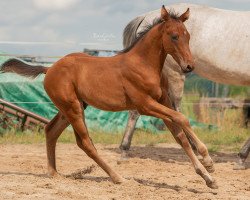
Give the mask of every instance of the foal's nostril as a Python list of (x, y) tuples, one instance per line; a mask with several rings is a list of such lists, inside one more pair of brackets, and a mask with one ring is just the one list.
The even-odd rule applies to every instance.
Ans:
[(191, 69), (193, 69), (191, 65), (188, 65), (186, 69), (188, 70), (186, 71), (190, 71), (189, 72), (193, 70)]

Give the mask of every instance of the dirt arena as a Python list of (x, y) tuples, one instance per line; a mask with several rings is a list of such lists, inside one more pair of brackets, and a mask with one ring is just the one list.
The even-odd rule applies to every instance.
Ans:
[[(43, 200), (58, 199), (79, 199), (118, 200), (122, 199), (131, 200), (146, 200), (150, 199), (154, 200), (167, 199), (232, 199), (250, 199), (250, 169), (243, 171), (236, 171), (232, 170), (234, 161), (236, 160), (236, 154), (228, 154), (224, 153), (212, 154), (215, 162), (216, 171), (213, 175), (216, 179), (220, 189), (214, 190), (207, 188), (204, 182), (194, 171), (183, 151), (176, 145), (163, 144), (152, 147), (138, 146), (132, 148), (130, 160), (121, 164), (117, 163), (119, 156), (118, 145), (96, 145), (101, 156), (118, 172), (127, 180), (122, 185), (116, 185), (112, 183), (105, 173), (74, 144), (58, 144), (57, 149), (57, 167), (59, 172), (65, 176), (53, 178), (46, 177), (46, 157), (44, 144), (35, 145), (0, 145), (1, 156), (0, 157), (0, 189), (1, 187), (0, 199), (39, 199)], [(250, 164), (248, 159), (248, 168)]]

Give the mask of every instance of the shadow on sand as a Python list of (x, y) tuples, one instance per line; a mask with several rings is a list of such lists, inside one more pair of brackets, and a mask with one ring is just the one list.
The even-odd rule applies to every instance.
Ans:
[(46, 178), (52, 178), (50, 177), (46, 174), (41, 174), (31, 173), (17, 172), (12, 172), (14, 171), (10, 172), (12, 171), (6, 172), (0, 171), (0, 175), (12, 175), (27, 176), (41, 177)]
[[(161, 161), (169, 163), (176, 162), (190, 162), (189, 159), (185, 153), (181, 148), (158, 147), (150, 146), (140, 147), (142, 146), (133, 146), (135, 147), (131, 147), (130, 151), (128, 153), (129, 158), (151, 159), (154, 160)], [(224, 153), (218, 152), (214, 153), (215, 152), (211, 153), (210, 154), (214, 162), (216, 163), (237, 162), (238, 158), (237, 153)], [(106, 149), (114, 152), (120, 154), (121, 152), (119, 148), (108, 148)], [(246, 162), (246, 167), (250, 169), (250, 160), (249, 158)]]

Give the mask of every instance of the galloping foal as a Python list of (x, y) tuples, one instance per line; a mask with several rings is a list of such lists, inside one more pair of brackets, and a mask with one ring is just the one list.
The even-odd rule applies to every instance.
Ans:
[[(111, 169), (99, 156), (89, 136), (84, 119), (83, 112), (87, 105), (91, 105), (97, 108), (110, 111), (137, 110), (140, 114), (153, 116), (163, 119), (174, 135), (173, 135), (177, 142), (180, 143), (192, 162), (197, 173), (205, 180), (208, 187), (217, 188), (216, 182), (207, 171), (213, 172), (213, 162), (208, 153), (206, 146), (200, 141), (192, 130), (186, 117), (182, 114), (171, 109), (170, 103), (166, 93), (167, 81), (163, 79), (161, 75), (164, 62), (167, 54), (170, 54), (176, 61), (184, 72), (190, 72), (193, 68), (193, 59), (189, 47), (189, 42), (190, 36), (183, 23), (189, 18), (189, 9), (180, 16), (168, 12), (163, 5), (161, 12), (161, 17), (150, 27), (129, 47), (116, 56), (104, 58), (100, 57), (92, 57), (82, 53), (74, 53), (66, 56), (55, 63), (52, 67), (48, 68), (41, 66), (32, 66), (15, 59), (12, 59), (3, 64), (1, 72), (12, 72), (31, 77), (35, 77), (42, 73), (46, 74), (44, 82), (44, 86), (46, 91), (55, 105), (59, 109), (59, 113), (52, 119), (45, 129), (48, 164), (48, 173), (52, 176), (56, 174), (55, 151), (56, 142), (63, 130), (70, 124), (72, 125), (78, 146), (102, 168), (111, 178), (114, 183), (118, 183), (122, 182), (122, 178)], [(185, 135), (183, 129), (192, 138), (196, 145), (199, 152), (203, 157), (203, 166), (193, 152)]]

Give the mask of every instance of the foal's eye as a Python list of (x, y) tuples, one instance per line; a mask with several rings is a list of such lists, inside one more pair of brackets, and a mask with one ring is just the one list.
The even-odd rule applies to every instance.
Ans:
[(177, 41), (178, 41), (179, 37), (178, 35), (173, 35), (171, 36), (172, 40)]

